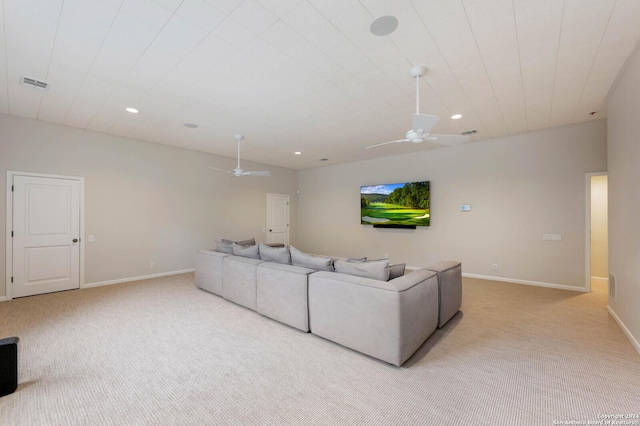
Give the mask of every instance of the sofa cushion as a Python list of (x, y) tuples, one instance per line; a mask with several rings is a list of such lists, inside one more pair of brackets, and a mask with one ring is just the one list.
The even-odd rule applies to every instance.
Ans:
[(233, 242), (228, 242), (224, 240), (216, 240), (216, 251), (222, 253), (233, 254)]
[(395, 278), (403, 276), (405, 273), (406, 263), (401, 263), (403, 264), (398, 264), (390, 265), (389, 268), (389, 280), (391, 280)]
[(312, 255), (306, 254), (298, 250), (294, 247), (290, 245), (290, 252), (293, 265), (305, 267), (317, 270), (326, 271), (333, 271), (333, 259), (330, 257)]
[(233, 255), (244, 257), (256, 259), (260, 259), (259, 252), (259, 246), (255, 245), (245, 246), (233, 243), (232, 247), (233, 247)]
[(259, 253), (260, 259), (265, 261), (278, 263), (285, 264), (291, 264), (291, 256), (288, 248), (284, 247), (271, 247), (265, 244), (261, 243), (259, 245)]
[(389, 263), (388, 259), (382, 259), (380, 260), (375, 260), (363, 262), (357, 262), (340, 260), (336, 260), (334, 264), (336, 272), (367, 278), (370, 278), (382, 281), (389, 281)]

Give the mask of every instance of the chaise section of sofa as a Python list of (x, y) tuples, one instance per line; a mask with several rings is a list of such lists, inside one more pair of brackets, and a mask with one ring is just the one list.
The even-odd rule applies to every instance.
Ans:
[(257, 287), (257, 266), (265, 261), (258, 259), (236, 256), (226, 256), (223, 262), (223, 283), (222, 296), (226, 299), (255, 311), (256, 309)]
[(258, 264), (257, 271), (257, 312), (263, 315), (306, 332), (309, 332), (308, 305), (308, 276), (316, 271), (313, 269), (292, 265), (269, 262)]
[(438, 285), (436, 272), (421, 269), (387, 282), (338, 273), (326, 272), (317, 272), (309, 275), (309, 315), (311, 332), (319, 336), (392, 364), (400, 366), (413, 354), (436, 329), (438, 320)]
[(214, 251), (201, 250), (196, 253), (195, 268), (195, 285), (199, 288), (217, 295), (222, 296), (223, 282), (222, 272), (223, 270), (223, 259), (231, 255)]
[(439, 293), (439, 305), (438, 328), (442, 327), (461, 309), (462, 295), (462, 273), (461, 262), (452, 260), (439, 261), (425, 269), (436, 272), (438, 277)]

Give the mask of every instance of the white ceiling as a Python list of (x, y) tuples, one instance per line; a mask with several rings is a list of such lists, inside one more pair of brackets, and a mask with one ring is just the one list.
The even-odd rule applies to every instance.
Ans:
[[(640, 37), (640, 0), (119, 0), (0, 0), (0, 112), (143, 140), (235, 157), (235, 133), (246, 134), (242, 159), (299, 169), (434, 148), (428, 144), (395, 144), (364, 151), (364, 146), (404, 137), (415, 108), (415, 82), (408, 71), (415, 63), (429, 67), (421, 82), (421, 111), (442, 117), (432, 132), (456, 134), (473, 128), (479, 131), (470, 142), (605, 117), (605, 95)], [(381, 38), (368, 32), (372, 19), (391, 14), (400, 20), (397, 31)], [(18, 84), (22, 75), (49, 82), (50, 90), (43, 91)], [(127, 106), (139, 108), (140, 114), (125, 113)], [(449, 116), (461, 112), (463, 118), (454, 122)], [(198, 129), (185, 128), (182, 123), (197, 123)]]

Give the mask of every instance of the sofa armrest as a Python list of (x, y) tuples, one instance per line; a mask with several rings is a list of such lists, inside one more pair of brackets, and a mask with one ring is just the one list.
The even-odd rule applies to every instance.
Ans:
[(452, 260), (440, 261), (426, 268), (436, 272), (438, 277), (439, 299), (439, 311), (438, 328), (440, 328), (460, 310), (462, 299), (462, 281), (461, 262)]
[(196, 253), (195, 266), (195, 285), (199, 288), (218, 295), (222, 296), (222, 263), (224, 259), (231, 255), (229, 254), (206, 250), (201, 250)]

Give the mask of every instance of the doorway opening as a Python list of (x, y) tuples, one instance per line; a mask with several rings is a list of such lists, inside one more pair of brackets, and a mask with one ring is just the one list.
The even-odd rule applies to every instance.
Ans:
[(586, 271), (585, 284), (587, 290), (605, 294), (608, 293), (608, 224), (608, 176), (606, 172), (586, 174), (587, 212), (585, 224), (586, 228)]

